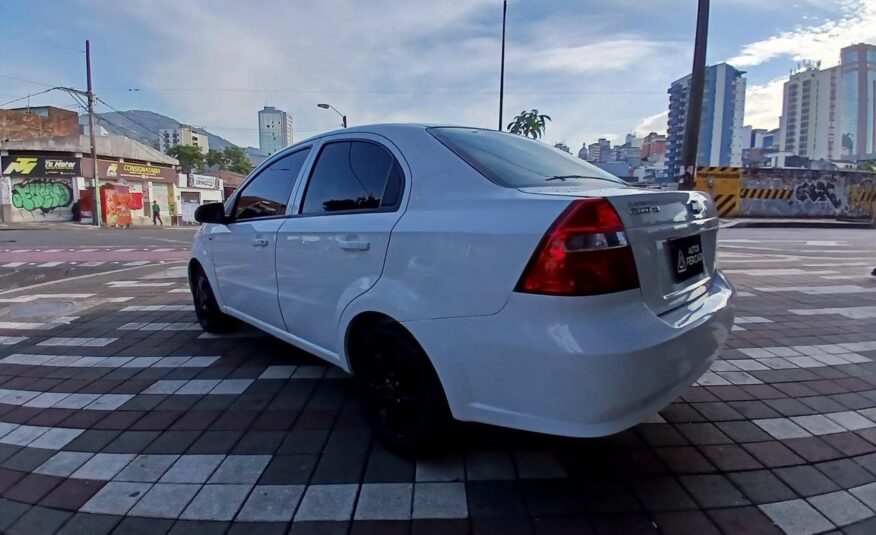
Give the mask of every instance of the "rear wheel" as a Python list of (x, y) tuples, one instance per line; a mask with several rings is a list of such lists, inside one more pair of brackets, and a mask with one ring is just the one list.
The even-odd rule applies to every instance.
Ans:
[(231, 317), (223, 313), (220, 309), (210, 285), (209, 280), (201, 267), (196, 267), (193, 272), (192, 291), (196, 315), (199, 323), (205, 332), (218, 333), (226, 332), (231, 326), (233, 322)]
[(365, 415), (372, 427), (378, 440), (390, 450), (407, 457), (433, 452), (439, 449), (445, 440), (450, 421), (450, 415), (443, 389), (425, 353), (407, 333), (390, 325), (381, 325), (374, 328), (363, 339), (354, 364), (354, 378)]

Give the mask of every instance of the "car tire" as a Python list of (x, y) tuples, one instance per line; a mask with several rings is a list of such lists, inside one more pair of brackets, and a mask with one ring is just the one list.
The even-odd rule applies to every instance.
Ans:
[(365, 416), (371, 425), (376, 437), (387, 449), (405, 457), (413, 457), (425, 455), (439, 451), (445, 443), (451, 419), (443, 388), (434, 369), (425, 353), (406, 331), (391, 325), (379, 325), (372, 329), (363, 339), (357, 353), (359, 357), (354, 362), (354, 381)]
[(191, 286), (196, 315), (199, 323), (204, 331), (211, 333), (222, 333), (228, 331), (233, 324), (232, 318), (222, 312), (216, 300), (208, 278), (201, 267), (196, 267), (193, 273), (193, 278)]

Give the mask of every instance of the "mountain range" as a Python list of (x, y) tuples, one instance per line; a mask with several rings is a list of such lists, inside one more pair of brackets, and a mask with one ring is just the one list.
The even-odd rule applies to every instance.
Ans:
[[(96, 114), (97, 125), (103, 127), (108, 133), (116, 135), (123, 135), (155, 148), (158, 147), (159, 137), (158, 132), (162, 129), (178, 128), (181, 123), (175, 119), (161, 114), (146, 110), (130, 110), (122, 112), (109, 112)], [(207, 136), (210, 149), (216, 149), (221, 150), (234, 144), (227, 140), (202, 128), (192, 127), (194, 131)], [(245, 147), (245, 151), (250, 158), (261, 156), (260, 150), (253, 147)], [(79, 120), (82, 125), (88, 125), (88, 115), (81, 115)]]

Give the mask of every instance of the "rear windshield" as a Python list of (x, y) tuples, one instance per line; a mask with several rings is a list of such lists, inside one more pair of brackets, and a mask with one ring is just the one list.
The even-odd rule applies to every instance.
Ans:
[(626, 184), (622, 180), (582, 160), (540, 142), (517, 135), (489, 130), (457, 127), (432, 127), (427, 130), (456, 154), (497, 185), (514, 188), (538, 186), (567, 186), (583, 180), (594, 179)]

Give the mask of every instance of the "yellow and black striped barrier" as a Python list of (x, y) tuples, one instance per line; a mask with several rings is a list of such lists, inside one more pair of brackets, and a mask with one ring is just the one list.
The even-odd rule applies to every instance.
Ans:
[(876, 202), (876, 190), (869, 189), (871, 190), (863, 190), (853, 191), (850, 195), (850, 202), (854, 204), (857, 203), (861, 203), (869, 205), (871, 203)]
[(755, 188), (742, 188), (740, 191), (740, 197), (744, 199), (782, 200), (788, 200), (792, 198), (793, 194), (793, 189), (787, 189)]
[(738, 207), (739, 199), (737, 195), (732, 193), (730, 194), (715, 194), (713, 197), (719, 217), (730, 217), (735, 216), (738, 211)]

